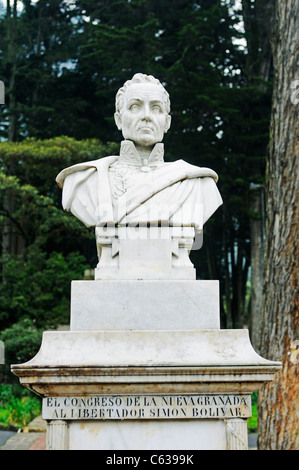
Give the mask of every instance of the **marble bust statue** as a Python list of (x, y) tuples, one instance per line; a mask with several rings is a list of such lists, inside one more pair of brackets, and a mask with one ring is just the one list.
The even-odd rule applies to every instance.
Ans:
[(171, 122), (169, 95), (160, 82), (154, 77), (142, 74), (137, 74), (117, 92), (116, 99), (115, 123), (125, 139), (121, 142), (119, 156), (110, 156), (96, 160), (77, 164), (65, 169), (58, 174), (56, 181), (62, 189), (62, 203), (64, 210), (69, 211), (88, 227), (131, 226), (166, 225), (172, 227), (193, 227), (195, 233), (201, 232), (204, 224), (221, 204), (222, 200), (216, 185), (218, 177), (213, 170), (192, 165), (182, 160), (171, 162), (164, 162), (164, 151), (163, 136), (169, 130)]
[(115, 119), (118, 129), (122, 131), (124, 139), (121, 143), (119, 156), (112, 156), (75, 165), (60, 172), (56, 180), (59, 186), (63, 189), (62, 204), (64, 209), (71, 212), (87, 226), (102, 226), (108, 224), (137, 224), (162, 222), (154, 219), (159, 217), (173, 225), (195, 226), (195, 230), (201, 230), (203, 225), (222, 202), (220, 195), (216, 186), (217, 176), (215, 172), (209, 169), (194, 166), (182, 160), (170, 163), (164, 162), (164, 146), (162, 142), (164, 134), (168, 131), (171, 122), (169, 96), (158, 80), (150, 76), (137, 74), (117, 92)]

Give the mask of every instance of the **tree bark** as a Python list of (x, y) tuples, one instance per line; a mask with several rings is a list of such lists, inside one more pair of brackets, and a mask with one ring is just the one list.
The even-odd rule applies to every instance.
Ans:
[(283, 361), (282, 372), (277, 373), (274, 381), (264, 386), (259, 395), (259, 425), (258, 448), (264, 450), (284, 450), (299, 449), (298, 433), (298, 370), (299, 356), (296, 349), (298, 337), (299, 248), (298, 239), (299, 217), (299, 180), (298, 175), (299, 159), (298, 136), (298, 104), (294, 99), (294, 89), (292, 88), (298, 72), (298, 46), (297, 37), (298, 31), (299, 3), (292, 0), (276, 0), (275, 25), (273, 36), (274, 82), (269, 154), (267, 163), (266, 186), (266, 243), (263, 300), (261, 316), (259, 353), (268, 359)]
[[(272, 51), (270, 41), (274, 18), (275, 0), (257, 0), (253, 3), (243, 0), (242, 5), (242, 10), (247, 46), (246, 74), (248, 86), (257, 86), (261, 92), (267, 93), (268, 83), (272, 75)], [(251, 197), (249, 203), (249, 208), (252, 215), (249, 220), (250, 224), (251, 260), (251, 276), (250, 325), (251, 341), (256, 349), (258, 346), (258, 334), (262, 300), (263, 271), (264, 253), (265, 249), (264, 240), (264, 188), (259, 184), (254, 184), (250, 187), (251, 191)], [(264, 175), (264, 165), (260, 159), (252, 169), (252, 174), (259, 175)], [(266, 147), (264, 153), (266, 156)]]
[(262, 303), (263, 281), (264, 258), (265, 244), (265, 236), (264, 232), (265, 228), (264, 199), (264, 189), (262, 185), (255, 185), (257, 186), (252, 188), (252, 196), (250, 206), (251, 213), (256, 215), (255, 217), (251, 216), (250, 223), (250, 247), (251, 251), (250, 255), (251, 267), (251, 282), (250, 315), (250, 326), (251, 340), (254, 347), (256, 350), (258, 347), (259, 329), (260, 315)]

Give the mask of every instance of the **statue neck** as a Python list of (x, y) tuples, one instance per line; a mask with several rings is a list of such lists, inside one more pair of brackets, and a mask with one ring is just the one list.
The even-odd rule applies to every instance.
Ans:
[(147, 159), (148, 160), (151, 154), (154, 147), (154, 145), (150, 146), (142, 146), (135, 144), (135, 147), (137, 151), (140, 156), (141, 160)]
[(132, 141), (125, 140), (121, 142), (120, 155), (116, 165), (134, 166), (139, 168), (150, 169), (156, 168), (164, 163), (164, 146), (162, 143), (158, 143), (151, 147), (140, 146), (136, 146)]

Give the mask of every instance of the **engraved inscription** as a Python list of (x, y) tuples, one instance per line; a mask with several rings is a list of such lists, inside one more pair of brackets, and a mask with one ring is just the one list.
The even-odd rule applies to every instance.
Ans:
[(239, 418), (247, 418), (251, 416), (251, 400), (250, 395), (210, 395), (158, 395), (152, 396), (146, 395), (122, 396), (124, 395), (114, 396), (58, 397), (48, 397), (43, 399), (43, 418), (47, 420), (61, 419), (65, 420), (98, 419), (96, 420), (155, 419), (203, 419), (212, 418), (216, 419)]

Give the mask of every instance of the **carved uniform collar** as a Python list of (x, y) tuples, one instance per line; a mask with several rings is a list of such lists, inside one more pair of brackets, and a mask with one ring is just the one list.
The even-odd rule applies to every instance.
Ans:
[(136, 167), (145, 172), (150, 171), (159, 167), (164, 163), (164, 143), (157, 143), (150, 154), (148, 159), (141, 158), (141, 157), (134, 144), (133, 141), (125, 140), (121, 142), (120, 150), (120, 154), (117, 163), (118, 165), (131, 166)]

